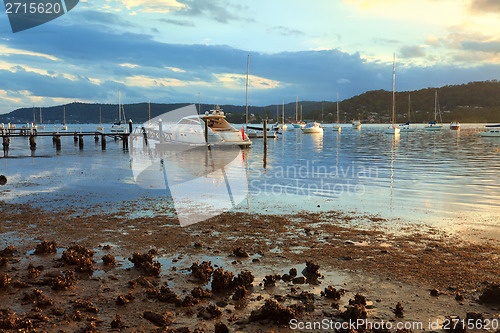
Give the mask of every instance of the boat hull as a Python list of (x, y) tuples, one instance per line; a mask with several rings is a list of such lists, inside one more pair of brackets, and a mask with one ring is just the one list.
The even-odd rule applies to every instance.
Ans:
[(450, 126), (450, 130), (460, 130), (460, 125), (458, 124), (451, 124)]
[(302, 128), (302, 132), (305, 133), (323, 133), (323, 128)]
[(341, 126), (336, 125), (335, 124), (332, 128), (333, 131), (337, 131), (340, 132), (341, 130)]
[(400, 133), (400, 129), (396, 127), (389, 127), (384, 130), (384, 134), (388, 134), (393, 135), (398, 134)]
[(500, 130), (489, 130), (491, 131), (483, 132), (479, 133), (479, 136), (484, 137), (499, 137), (500, 139)]
[(442, 126), (428, 126), (424, 128), (426, 129), (424, 130), (429, 131), (440, 131), (442, 128)]

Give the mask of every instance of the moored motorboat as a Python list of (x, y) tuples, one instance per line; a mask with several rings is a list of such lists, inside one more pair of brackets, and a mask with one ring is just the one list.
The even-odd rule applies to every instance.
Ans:
[(458, 122), (453, 122), (451, 123), (450, 124), (450, 129), (453, 130), (460, 130), (460, 123)]
[(302, 128), (301, 129), (303, 133), (323, 133), (323, 129), (320, 125), (319, 123), (315, 122), (310, 122), (312, 123), (308, 123)]
[(500, 137), (500, 125), (487, 125), (484, 127), (489, 128), (488, 131), (484, 132), (480, 132), (479, 135), (482, 137)]
[(352, 123), (352, 128), (355, 129), (360, 130), (361, 128), (361, 124), (360, 120), (353, 120)]

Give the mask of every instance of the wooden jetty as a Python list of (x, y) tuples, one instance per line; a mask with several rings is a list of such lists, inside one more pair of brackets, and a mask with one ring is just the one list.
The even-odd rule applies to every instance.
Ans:
[(132, 123), (130, 120), (129, 125), (129, 133), (124, 133), (97, 131), (37, 131), (36, 127), (12, 128), (4, 128), (0, 127), (0, 135), (2, 139), (4, 155), (7, 158), (12, 138), (20, 137), (29, 138), (29, 147), (33, 156), (36, 150), (36, 137), (51, 137), (57, 152), (61, 150), (61, 137), (69, 137), (73, 136), (75, 145), (77, 144), (82, 151), (84, 147), (84, 137), (91, 137), (93, 136), (96, 143), (101, 139), (101, 149), (106, 151), (106, 137), (114, 138), (115, 141), (121, 138), (124, 151), (128, 149), (128, 138), (132, 130)]

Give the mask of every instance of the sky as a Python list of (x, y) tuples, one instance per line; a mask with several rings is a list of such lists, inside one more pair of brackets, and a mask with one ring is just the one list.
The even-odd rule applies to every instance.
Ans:
[(396, 91), (404, 91), (486, 80), (500, 80), (500, 0), (257, 0), (80, 0), (76, 7), (57, 19), (24, 31), (13, 33), (3, 6), (0, 15), (0, 114), (23, 107), (60, 105), (73, 102), (118, 103), (118, 90), (123, 104), (151, 101), (155, 103), (198, 103), (198, 93), (202, 103), (244, 105), (247, 59), (249, 54), (249, 104), (261, 106), (293, 102), (299, 100), (334, 101), (338, 91), (341, 100), (372, 90), (392, 90), (392, 64), (394, 52), (396, 56)]

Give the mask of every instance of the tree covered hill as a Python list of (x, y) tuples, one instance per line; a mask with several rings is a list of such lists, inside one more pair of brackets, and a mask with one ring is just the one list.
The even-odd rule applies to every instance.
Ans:
[[(437, 90), (439, 103), (444, 122), (456, 121), (465, 122), (500, 122), (500, 81), (484, 81), (458, 85), (450, 85), (437, 88), (428, 88), (415, 91), (396, 93), (396, 122), (406, 122), (408, 117), (409, 95), (411, 99), (410, 118), (412, 122), (429, 122), (434, 120), (434, 97)], [(357, 96), (339, 102), (340, 118), (341, 122), (349, 122), (353, 119), (360, 119), (364, 122), (389, 122), (392, 111), (392, 92), (383, 90), (367, 91)], [(44, 123), (63, 123), (63, 107), (66, 111), (66, 123), (99, 123), (99, 108), (103, 124), (116, 121), (118, 116), (118, 104), (91, 104), (74, 102), (70, 104), (41, 108)], [(330, 123), (336, 121), (336, 103), (329, 101), (322, 102), (310, 101), (299, 101), (298, 116), (300, 120), (300, 105), (302, 105), (304, 120), (316, 120)], [(0, 115), (0, 122), (7, 123), (20, 123), (33, 122), (40, 123), (40, 108), (20, 108), (7, 114)], [(276, 120), (277, 112), (281, 123), (282, 111), (282, 105), (270, 105), (263, 107), (249, 106), (250, 119), (254, 122), (260, 122), (266, 118)], [(137, 124), (148, 120), (148, 103), (124, 104), (127, 120), (131, 119)], [(245, 106), (233, 105), (220, 105), (226, 113), (230, 122), (245, 123)], [(151, 103), (151, 117), (188, 105), (190, 103), (179, 103), (169, 104)], [(296, 102), (285, 104), (285, 118), (289, 121), (295, 120)], [(212, 109), (214, 105), (202, 104), (201, 108), (202, 112)]]

